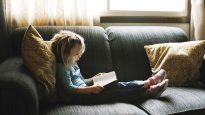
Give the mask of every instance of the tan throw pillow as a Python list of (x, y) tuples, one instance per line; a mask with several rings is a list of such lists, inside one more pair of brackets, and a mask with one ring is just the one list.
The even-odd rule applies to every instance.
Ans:
[(199, 69), (202, 63), (203, 57), (205, 53), (205, 40), (201, 41), (192, 41), (177, 43), (167, 43), (150, 45), (144, 46), (146, 52), (152, 69), (152, 72), (155, 73), (161, 69), (162, 68), (166, 70), (167, 72), (167, 77), (169, 80), (169, 84), (173, 86), (185, 86), (196, 85), (199, 78)]
[(29, 26), (27, 30), (24, 35), (24, 37), (22, 41), (22, 50), (21, 48), (22, 57), (26, 66), (31, 72), (37, 81), (41, 91), (40, 91), (44, 96), (49, 94), (53, 92), (55, 87), (56, 81), (55, 77), (56, 73), (56, 63), (55, 56), (52, 51), (51, 48), (51, 41), (47, 41), (46, 43), (38, 32), (33, 26)]

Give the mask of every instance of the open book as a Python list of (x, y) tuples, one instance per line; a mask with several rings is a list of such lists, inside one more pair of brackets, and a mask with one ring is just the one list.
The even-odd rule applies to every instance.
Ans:
[(97, 76), (93, 78), (94, 85), (97, 84), (101, 86), (104, 86), (108, 84), (117, 80), (117, 79), (116, 75), (114, 71), (106, 73), (105, 73), (101, 75)]

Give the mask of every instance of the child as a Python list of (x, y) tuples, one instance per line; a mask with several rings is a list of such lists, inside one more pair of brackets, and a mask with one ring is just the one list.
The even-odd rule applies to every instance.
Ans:
[[(53, 43), (52, 45), (53, 51), (56, 57), (57, 63), (57, 81), (58, 91), (62, 99), (70, 103), (79, 104), (89, 104), (104, 103), (121, 101), (126, 102), (130, 102), (134, 100), (139, 100), (145, 98), (158, 98), (163, 92), (167, 87), (168, 83), (168, 79), (165, 80), (166, 72), (162, 69), (157, 73), (148, 79), (144, 81), (140, 81), (136, 80), (128, 82), (119, 82), (115, 83), (110, 86), (105, 88), (99, 85), (93, 85), (92, 78), (88, 79), (84, 79), (80, 72), (80, 68), (78, 67), (77, 62), (80, 58), (83, 53), (84, 53), (85, 49), (84, 39), (79, 35), (75, 33), (68, 31), (61, 31), (55, 35), (52, 39)], [(100, 73), (94, 76), (94, 77), (99, 75), (104, 73)]]

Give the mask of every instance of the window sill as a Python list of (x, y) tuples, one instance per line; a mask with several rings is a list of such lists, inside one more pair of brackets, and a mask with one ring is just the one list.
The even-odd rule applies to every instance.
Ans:
[(100, 19), (100, 23), (190, 23), (190, 18), (189, 16), (185, 17), (157, 17), (141, 16), (101, 16)]

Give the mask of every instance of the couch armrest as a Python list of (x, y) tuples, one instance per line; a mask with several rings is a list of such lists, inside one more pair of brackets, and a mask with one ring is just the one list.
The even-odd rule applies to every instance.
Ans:
[(4, 114), (13, 115), (13, 114), (17, 115), (37, 115), (39, 111), (39, 100), (37, 87), (35, 82), (31, 76), (30, 76), (28, 71), (26, 69), (23, 64), (22, 58), (20, 57), (14, 57), (16, 58), (12, 58), (8, 59), (1, 64), (0, 67), (0, 105), (3, 107), (0, 107), (1, 109), (0, 114)]

